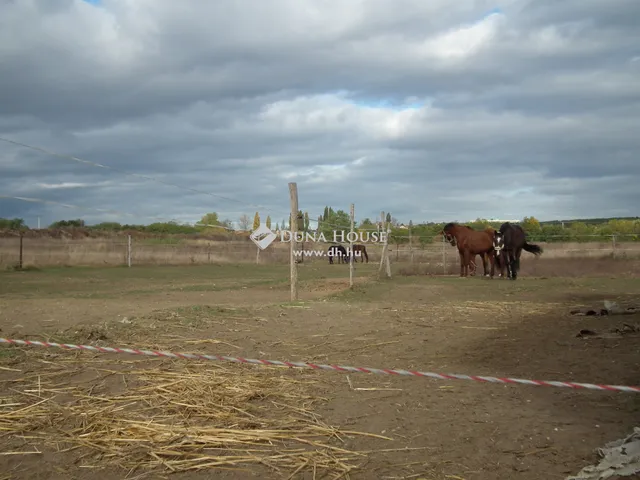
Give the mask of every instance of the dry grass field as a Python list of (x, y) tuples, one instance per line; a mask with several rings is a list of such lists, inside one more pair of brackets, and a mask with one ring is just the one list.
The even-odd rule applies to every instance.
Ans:
[[(258, 255), (257, 248), (248, 238), (242, 241), (219, 241), (201, 239), (195, 240), (168, 237), (164, 238), (133, 239), (131, 250), (132, 265), (192, 265), (254, 263), (267, 264), (284, 264), (289, 262), (289, 244), (276, 242)], [(79, 266), (114, 266), (127, 264), (128, 246), (126, 235), (106, 238), (65, 239), (51, 238), (23, 238), (22, 259), (24, 267)], [(544, 249), (543, 259), (572, 258), (601, 258), (605, 257), (628, 258), (640, 258), (640, 242), (619, 242), (615, 245), (611, 242), (587, 242), (583, 243), (539, 243)], [(423, 247), (410, 248), (406, 245), (390, 245), (390, 257), (393, 262), (421, 264), (432, 273), (438, 273), (458, 268), (459, 258), (456, 249), (447, 244), (437, 242)], [(0, 268), (11, 268), (20, 262), (20, 239), (16, 237), (0, 238)], [(367, 245), (371, 261), (380, 261), (381, 245)], [(304, 261), (314, 263), (327, 263), (327, 258), (307, 257)], [(306, 248), (326, 250), (327, 245), (307, 244)]]
[[(640, 414), (640, 394), (355, 374), (71, 351), (0, 346), (0, 479), (56, 479), (170, 478), (180, 480), (270, 478), (313, 479), (317, 478), (466, 480), (561, 479), (596, 461), (595, 448), (630, 433)], [(415, 263), (393, 262), (393, 279), (374, 282), (375, 263), (357, 265), (357, 286), (348, 291), (347, 265), (331, 265), (318, 261), (299, 266), (301, 302), (289, 303), (288, 265), (227, 264), (120, 268), (52, 268), (0, 272), (0, 331), (2, 337), (216, 354), (244, 357), (540, 379), (640, 385), (640, 337), (626, 326), (640, 325), (640, 316), (575, 316), (569, 312), (578, 307), (600, 309), (606, 299), (624, 305), (640, 305), (639, 260), (534, 259), (524, 255), (520, 280), (424, 276)], [(584, 339), (576, 336), (584, 328), (597, 333)]]

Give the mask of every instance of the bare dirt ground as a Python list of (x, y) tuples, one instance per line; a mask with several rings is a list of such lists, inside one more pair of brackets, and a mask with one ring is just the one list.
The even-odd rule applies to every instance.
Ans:
[[(174, 478), (178, 479), (315, 478), (467, 480), (484, 479), (562, 479), (596, 460), (594, 449), (631, 432), (640, 417), (640, 395), (556, 388), (309, 371), (208, 362), (0, 346), (0, 479)], [(394, 264), (394, 279), (376, 282), (366, 277), (375, 271), (375, 265), (357, 266), (357, 288), (348, 292), (347, 265), (309, 265), (301, 267), (301, 303), (289, 303), (288, 267), (224, 266), (190, 267), (76, 268), (0, 273), (0, 336), (106, 346), (125, 346), (258, 358), (455, 373), (629, 385), (640, 385), (640, 336), (632, 333), (593, 338), (575, 337), (582, 328), (602, 333), (640, 323), (640, 315), (589, 317), (570, 315), (572, 308), (601, 308), (605, 298), (626, 305), (640, 305), (638, 269), (628, 263), (602, 263), (598, 277), (555, 276), (585, 267), (581, 260), (551, 266), (546, 275), (537, 263), (538, 277), (526, 276), (527, 259), (523, 259), (523, 276), (516, 281), (415, 275), (417, 270)]]

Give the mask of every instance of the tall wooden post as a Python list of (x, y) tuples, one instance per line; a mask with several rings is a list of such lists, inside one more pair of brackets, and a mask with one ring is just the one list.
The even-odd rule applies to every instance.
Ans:
[(389, 232), (388, 228), (385, 228), (386, 224), (384, 210), (381, 213), (381, 232), (386, 232), (385, 240), (383, 244), (378, 274), (378, 277), (380, 277), (382, 273), (383, 267), (385, 267), (387, 277), (389, 278), (391, 277), (390, 266), (388, 255), (388, 240)]
[(298, 211), (298, 199), (297, 184), (294, 182), (289, 183), (290, 203), (291, 212), (290, 217), (291, 243), (290, 241), (290, 271), (291, 293), (291, 301), (298, 301), (298, 277), (296, 257), (294, 252), (296, 248), (296, 236), (298, 228), (298, 223), (297, 219)]
[(354, 218), (354, 204), (351, 204), (350, 209), (350, 231), (349, 246), (350, 250), (349, 254), (350, 258), (349, 273), (349, 282), (350, 288), (353, 288), (353, 282), (354, 266), (355, 256), (353, 250)]
[(413, 264), (414, 262), (414, 255), (412, 241), (412, 227), (410, 224), (409, 229), (409, 241), (410, 259), (410, 263)]
[(444, 235), (442, 239), (442, 243), (443, 249), (442, 247), (443, 265), (443, 273), (446, 277), (447, 273), (446, 256), (446, 241)]
[(19, 243), (19, 264), (18, 266), (20, 270), (22, 270), (24, 265), (23, 262), (23, 241), (24, 235), (22, 231), (20, 232)]
[(127, 238), (127, 266), (130, 268), (132, 265), (132, 237), (130, 233)]
[(387, 223), (386, 225), (387, 229), (386, 228), (387, 234), (385, 240), (385, 244), (387, 247), (387, 251), (385, 256), (386, 274), (388, 278), (391, 278), (391, 273), (390, 260), (388, 251), (388, 247), (389, 239), (391, 231), (391, 223)]

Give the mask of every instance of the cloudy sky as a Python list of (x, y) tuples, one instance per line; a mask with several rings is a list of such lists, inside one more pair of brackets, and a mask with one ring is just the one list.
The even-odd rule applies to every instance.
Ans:
[(194, 222), (210, 210), (234, 221), (243, 213), (282, 220), (289, 210), (288, 182), (297, 182), (301, 207), (315, 218), (326, 204), (346, 210), (354, 202), (357, 219), (377, 216), (382, 209), (402, 221), (467, 221), (474, 218), (520, 218), (531, 215), (541, 219), (638, 215), (640, 203), (640, 8), (639, 0), (212, 0), (3, 0), (0, 6), (0, 137), (111, 167), (107, 169), (0, 141), (0, 195), (33, 198), (85, 207), (85, 211), (0, 197), (0, 217), (23, 217), (32, 227), (40, 215), (43, 225), (62, 218), (84, 218), (87, 222), (110, 221), (150, 223), (155, 218)]

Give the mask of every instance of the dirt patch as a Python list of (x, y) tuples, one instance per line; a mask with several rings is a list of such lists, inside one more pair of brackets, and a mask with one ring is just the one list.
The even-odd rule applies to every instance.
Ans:
[[(382, 376), (273, 369), (227, 364), (199, 365), (185, 361), (161, 361), (118, 356), (2, 347), (0, 379), (6, 387), (4, 404), (22, 403), (0, 408), (0, 417), (54, 395), (61, 406), (23, 421), (46, 419), (46, 427), (31, 433), (34, 423), (20, 427), (22, 433), (1, 437), (3, 451), (40, 451), (43, 453), (0, 457), (3, 470), (16, 479), (32, 478), (45, 460), (54, 467), (46, 478), (122, 478), (126, 473), (125, 445), (134, 445), (130, 460), (138, 459), (157, 472), (170, 473), (167, 457), (154, 458), (150, 453), (193, 449), (200, 463), (204, 456), (237, 455), (229, 437), (206, 453), (214, 441), (191, 443), (201, 433), (254, 422), (267, 430), (281, 422), (304, 432), (303, 423), (286, 424), (290, 416), (330, 430), (331, 434), (315, 438), (325, 459), (333, 458), (333, 472), (348, 470), (350, 478), (509, 479), (564, 478), (596, 460), (594, 449), (629, 432), (640, 412), (640, 396), (632, 394)], [(78, 342), (270, 359), (540, 379), (640, 385), (640, 338), (629, 335), (614, 339), (577, 338), (580, 329), (608, 329), (635, 316), (578, 317), (569, 313), (575, 308), (599, 306), (605, 299), (624, 304), (640, 304), (640, 280), (633, 278), (523, 278), (515, 282), (483, 279), (408, 277), (358, 285), (353, 291), (344, 291), (346, 278), (303, 279), (302, 301), (290, 304), (287, 285), (253, 286), (238, 290), (193, 292), (194, 273), (178, 277), (175, 269), (164, 285), (191, 287), (169, 293), (123, 294), (120, 299), (65, 299), (59, 295), (38, 301), (23, 298), (17, 285), (15, 297), (1, 296), (4, 320), (21, 314), (20, 338), (43, 335), (41, 316), (57, 315), (47, 328), (48, 337)], [(308, 457), (309, 443), (301, 447), (299, 440), (275, 443), (282, 451), (295, 454), (286, 465), (275, 460), (256, 467), (254, 459), (236, 463), (237, 471), (221, 470), (211, 463), (206, 469), (172, 474), (172, 478), (285, 478)], [(99, 442), (66, 452), (54, 442), (69, 428), (62, 419), (73, 418), (74, 435), (102, 431), (106, 442), (114, 431), (120, 432), (120, 451)], [(105, 431), (95, 415), (80, 423), (77, 408), (98, 409), (100, 404), (116, 429)], [(181, 397), (169, 387), (162, 400), (160, 386), (181, 375), (192, 386)], [(140, 434), (121, 422), (141, 421), (143, 415), (155, 428), (147, 432), (146, 443), (135, 443)], [(130, 402), (140, 402), (141, 390), (155, 387), (144, 412), (137, 406), (116, 410)], [(246, 454), (274, 456), (270, 446), (237, 446)], [(158, 423), (174, 425), (175, 437), (154, 437)], [(251, 395), (258, 380), (272, 386), (278, 394)], [(313, 459), (291, 478), (313, 478)], [(230, 375), (228, 396), (215, 375)], [(197, 409), (207, 404), (208, 414), (196, 419)], [(107, 470), (99, 470), (107, 459), (113, 463)], [(185, 425), (197, 430), (186, 435)], [(350, 431), (385, 437), (361, 436)]]
[[(610, 256), (599, 258), (521, 258), (521, 269), (518, 274), (521, 277), (579, 277), (618, 276), (637, 277), (640, 273), (640, 259), (619, 257), (614, 259)], [(440, 262), (413, 264), (401, 264), (397, 265), (398, 274), (405, 276), (424, 275), (459, 275), (460, 271), (459, 263), (455, 260), (445, 265)], [(475, 276), (484, 276), (484, 270), (478, 256)], [(497, 277), (500, 272), (496, 267), (495, 276)], [(486, 271), (490, 272), (489, 264)]]

